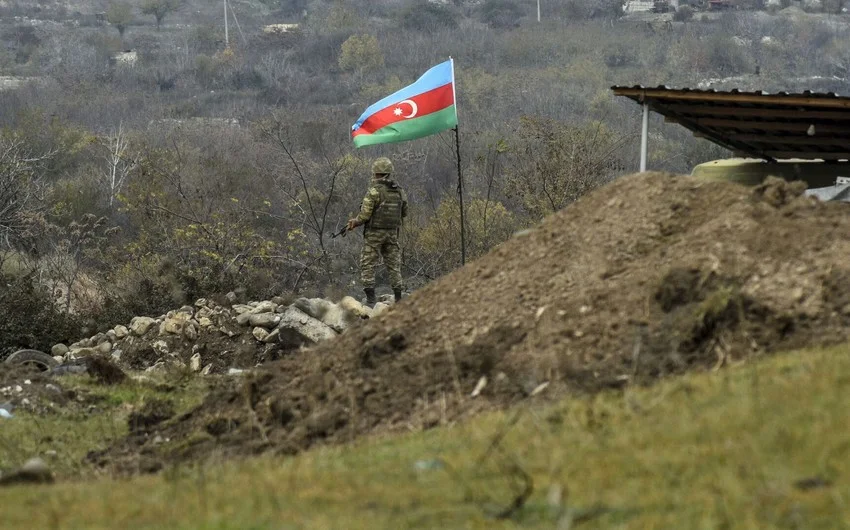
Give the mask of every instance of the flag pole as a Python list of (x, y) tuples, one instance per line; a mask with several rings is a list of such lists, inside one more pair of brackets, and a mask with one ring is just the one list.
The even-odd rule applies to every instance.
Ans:
[(464, 202), (463, 181), (461, 160), (459, 136), (459, 130), (457, 125), (454, 128), (457, 159), (458, 181), (458, 185), (457, 190), (459, 198), (461, 232), (461, 260), (463, 266), (466, 260), (466, 247)]
[(459, 199), (461, 234), (461, 264), (465, 266), (466, 258), (466, 241), (465, 218), (463, 179), (459, 133), (459, 121), (457, 117), (457, 107), (456, 88), (454, 64), (453, 58), (449, 57), (451, 62), (452, 80), (453, 97), (456, 119), (456, 124), (454, 128), (458, 178), (458, 182), (457, 191)]

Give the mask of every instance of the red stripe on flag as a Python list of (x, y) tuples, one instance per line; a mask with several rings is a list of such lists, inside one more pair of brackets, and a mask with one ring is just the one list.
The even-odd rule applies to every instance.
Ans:
[[(360, 127), (352, 132), (352, 137), (364, 134), (371, 134), (384, 127), (394, 123), (424, 116), (443, 109), (454, 104), (454, 93), (452, 83), (447, 84), (417, 95), (403, 102), (396, 103), (376, 112), (367, 118)], [(415, 106), (416, 113), (411, 116)]]

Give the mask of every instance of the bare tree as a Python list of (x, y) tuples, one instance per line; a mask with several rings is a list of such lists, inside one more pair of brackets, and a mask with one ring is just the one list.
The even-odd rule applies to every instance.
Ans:
[(121, 190), (128, 176), (138, 165), (138, 156), (129, 152), (129, 141), (121, 123), (118, 128), (109, 135), (100, 139), (101, 144), (105, 150), (104, 159), (106, 163), (105, 183), (109, 195), (108, 203), (111, 210), (113, 208), (114, 200)]
[(44, 187), (38, 169), (55, 154), (51, 152), (38, 156), (28, 151), (23, 141), (15, 138), (0, 138), (0, 249), (7, 251), (13, 249), (19, 241), (25, 237), (32, 223), (37, 204), (42, 198)]
[(147, 15), (153, 15), (155, 18), (157, 31), (159, 31), (161, 26), (162, 20), (169, 14), (178, 10), (182, 4), (181, 0), (144, 0), (140, 9), (141, 13)]

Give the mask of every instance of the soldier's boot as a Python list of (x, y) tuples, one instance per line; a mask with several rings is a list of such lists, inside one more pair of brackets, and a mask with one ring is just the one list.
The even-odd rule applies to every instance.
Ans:
[(374, 288), (363, 288), (366, 295), (366, 301), (367, 305), (374, 306), (377, 302), (376, 296)]
[(395, 302), (399, 302), (401, 300), (402, 296), (402, 290), (400, 289), (393, 289), (395, 300)]

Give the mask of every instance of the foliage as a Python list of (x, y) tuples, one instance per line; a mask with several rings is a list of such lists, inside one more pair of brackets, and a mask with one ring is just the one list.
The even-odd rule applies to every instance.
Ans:
[(482, 21), (494, 28), (506, 29), (519, 27), (519, 19), (523, 17), (525, 13), (523, 8), (524, 7), (512, 0), (491, 0), (481, 4), (479, 11), (479, 15)]
[(401, 10), (397, 16), (398, 24), (405, 29), (419, 31), (427, 31), (429, 32), (446, 29), (456, 29), (458, 26), (459, 13), (450, 7), (430, 2), (426, 0), (412, 0), (406, 7)]
[[(451, 270), (461, 259), (460, 239), (460, 213), (459, 202), (455, 196), (443, 198), (435, 213), (418, 233), (414, 246), (410, 251), (416, 255), (420, 261), (430, 262), (429, 271), (432, 274), (442, 274)], [(479, 198), (475, 198), (465, 203), (465, 212), (467, 259), (473, 259), (483, 254), (496, 245), (508, 239), (519, 227), (519, 220), (500, 202)]]
[(48, 351), (56, 343), (76, 339), (80, 331), (80, 321), (75, 317), (59, 309), (49, 289), (39, 281), (37, 271), (33, 270), (27, 274), (13, 277), (0, 273), (0, 310), (0, 359), (18, 349), (30, 348)]
[(530, 218), (536, 221), (566, 206), (587, 192), (609, 181), (622, 170), (619, 151), (625, 140), (602, 123), (588, 123), (578, 126), (557, 123), (551, 120), (535, 118), (523, 118), (517, 133), (517, 139), (509, 146), (512, 170), (506, 179), (504, 192), (509, 197), (519, 201), (520, 206)]
[(162, 22), (167, 15), (179, 9), (182, 3), (182, 0), (143, 0), (140, 9), (141, 13), (147, 15), (151, 15), (155, 17), (157, 30), (159, 30)]
[(133, 18), (132, 8), (130, 4), (119, 0), (114, 0), (108, 5), (106, 13), (106, 20), (118, 30), (120, 35), (123, 37), (126, 30)]
[(384, 58), (378, 41), (375, 35), (363, 34), (361, 35), (353, 35), (342, 44), (338, 61), (340, 68), (345, 71), (355, 71), (361, 74), (378, 70), (384, 66)]
[(689, 21), (693, 18), (694, 12), (693, 8), (687, 5), (681, 5), (675, 12), (673, 16), (673, 20), (676, 21), (685, 22)]

